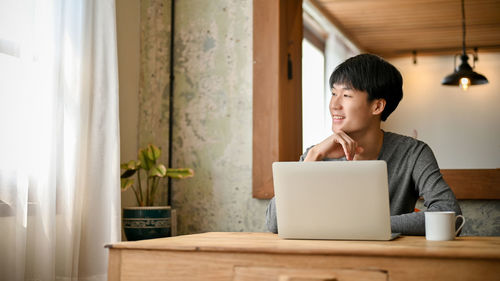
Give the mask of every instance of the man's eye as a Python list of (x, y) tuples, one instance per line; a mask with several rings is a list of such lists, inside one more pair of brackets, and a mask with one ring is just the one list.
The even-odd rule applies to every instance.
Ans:
[(331, 92), (332, 96), (336, 96), (337, 94), (333, 92), (332, 93)]
[(345, 94), (344, 93), (344, 97), (348, 97), (351, 98), (353, 96)]

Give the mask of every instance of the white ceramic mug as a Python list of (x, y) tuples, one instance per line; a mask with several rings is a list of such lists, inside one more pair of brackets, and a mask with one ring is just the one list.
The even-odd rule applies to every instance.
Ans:
[[(429, 240), (438, 241), (453, 240), (465, 224), (465, 218), (461, 215), (456, 216), (454, 211), (437, 211), (435, 212), (425, 212), (425, 227), (426, 239)], [(458, 218), (462, 218), (462, 222), (459, 228), (455, 232), (456, 222)]]

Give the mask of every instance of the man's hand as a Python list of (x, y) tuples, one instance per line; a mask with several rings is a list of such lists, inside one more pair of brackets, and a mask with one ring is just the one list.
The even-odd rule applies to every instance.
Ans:
[(333, 133), (333, 134), (321, 142), (310, 149), (304, 161), (319, 161), (325, 158), (340, 158), (345, 156), (347, 160), (353, 160), (355, 155), (363, 152), (364, 149), (358, 145), (356, 141), (355, 141), (342, 131), (338, 131)]

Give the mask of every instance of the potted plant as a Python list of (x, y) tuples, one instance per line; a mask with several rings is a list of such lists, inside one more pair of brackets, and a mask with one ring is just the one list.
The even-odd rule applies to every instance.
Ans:
[(121, 191), (132, 189), (135, 195), (139, 207), (128, 207), (123, 209), (123, 223), (125, 235), (129, 241), (148, 239), (171, 236), (171, 229), (172, 211), (170, 206), (154, 206), (156, 199), (157, 193), (161, 180), (166, 177), (181, 179), (192, 177), (194, 174), (193, 170), (188, 168), (168, 168), (163, 164), (157, 162), (161, 154), (161, 149), (151, 143), (146, 147), (138, 150), (138, 160), (133, 160), (121, 164), (121, 169), (125, 171), (121, 174)]

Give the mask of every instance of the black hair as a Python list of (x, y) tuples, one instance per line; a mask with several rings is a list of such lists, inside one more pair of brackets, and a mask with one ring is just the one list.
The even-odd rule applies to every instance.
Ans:
[(381, 115), (381, 120), (385, 121), (390, 114), (396, 109), (403, 96), (402, 84), (403, 82), (401, 74), (394, 66), (378, 56), (371, 54), (361, 54), (350, 58), (338, 65), (331, 75), (329, 81), (330, 89), (335, 84), (343, 84), (360, 91), (366, 91), (368, 94), (368, 101), (372, 101), (375, 99), (385, 99), (386, 105)]

